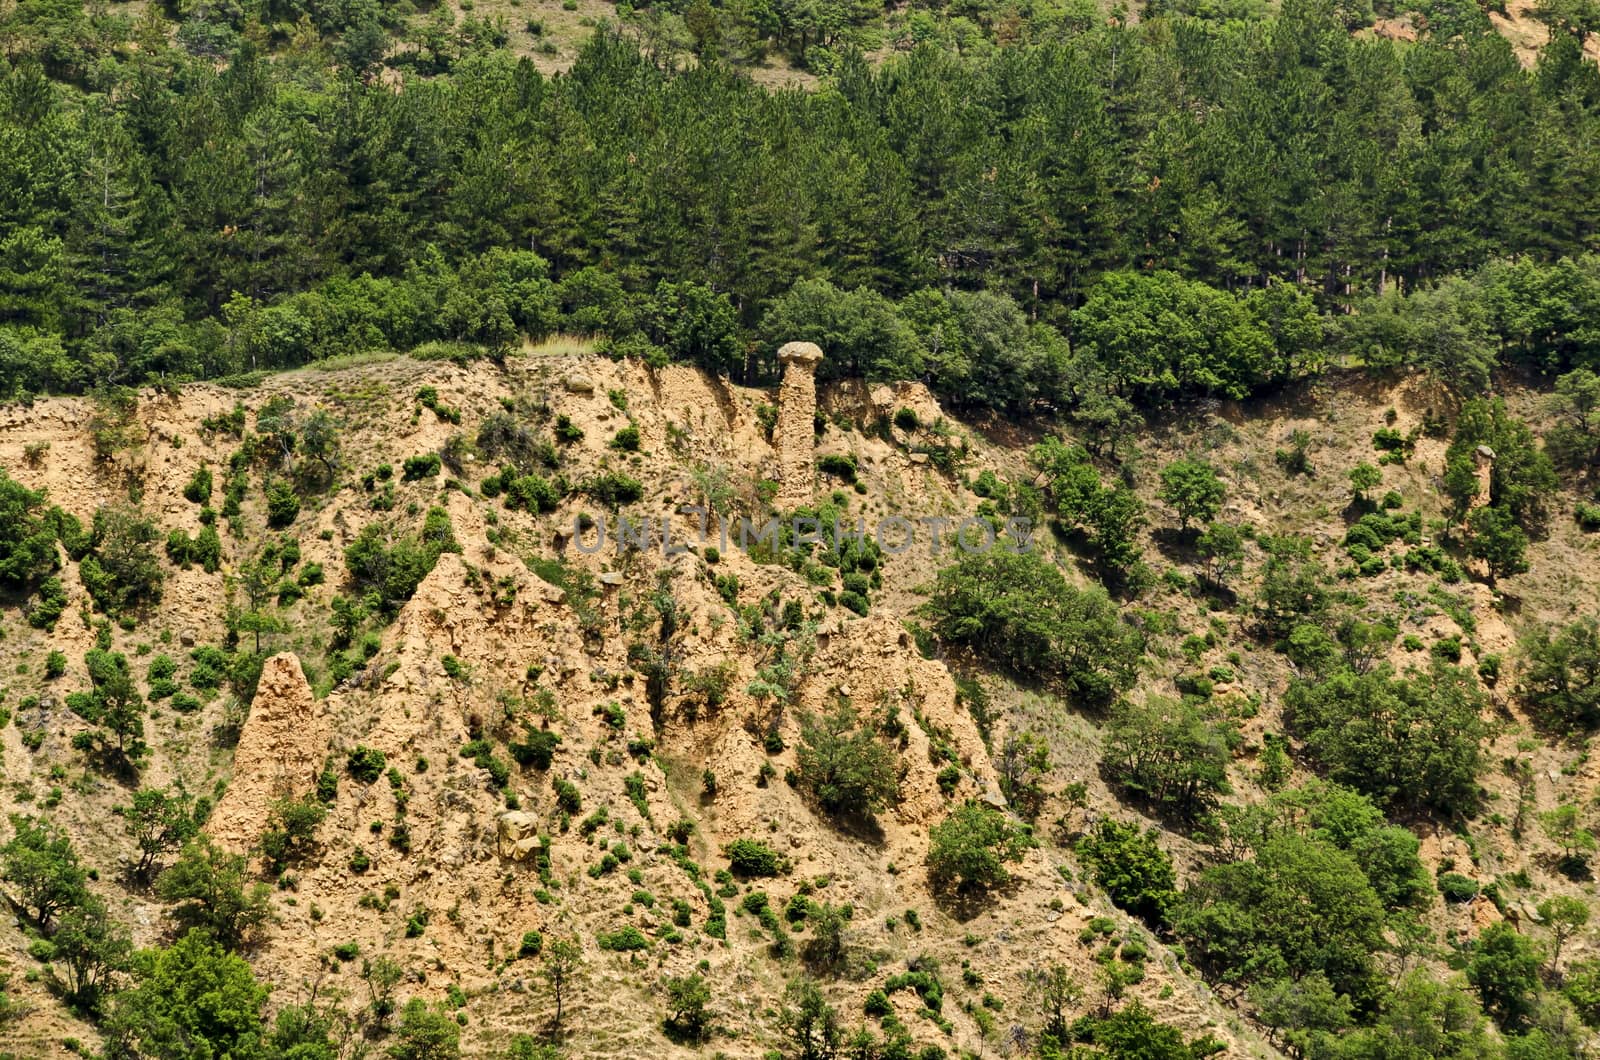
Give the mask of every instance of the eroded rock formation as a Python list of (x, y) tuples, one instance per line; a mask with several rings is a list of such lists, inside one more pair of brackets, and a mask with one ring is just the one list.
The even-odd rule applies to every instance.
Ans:
[(272, 802), (280, 798), (301, 796), (312, 790), (328, 749), (331, 730), (293, 652), (283, 652), (265, 661), (255, 697), (237, 745), (233, 778), (208, 821), (207, 831), (219, 844), (241, 853), (256, 842), (269, 819)]
[(778, 355), (784, 369), (779, 395), (779, 407), (776, 434), (779, 476), (778, 510), (785, 512), (810, 504), (814, 497), (816, 474), (814, 463), (814, 450), (816, 403), (815, 370), (823, 358), (822, 350), (815, 343), (791, 342), (780, 348)]

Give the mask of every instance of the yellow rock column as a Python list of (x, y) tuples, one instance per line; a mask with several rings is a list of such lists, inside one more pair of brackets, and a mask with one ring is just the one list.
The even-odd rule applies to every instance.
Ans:
[(816, 344), (808, 342), (790, 342), (779, 349), (778, 358), (784, 369), (779, 393), (776, 438), (779, 489), (776, 502), (779, 511), (788, 512), (814, 501), (816, 477), (814, 451), (816, 402), (815, 371), (824, 354)]

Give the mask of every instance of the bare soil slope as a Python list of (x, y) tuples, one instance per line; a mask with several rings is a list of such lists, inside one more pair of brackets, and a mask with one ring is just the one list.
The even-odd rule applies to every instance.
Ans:
[[(479, 487), (495, 466), (470, 452), (483, 420), (506, 409), (544, 438), (562, 416), (583, 438), (560, 447), (560, 474), (573, 484), (618, 471), (643, 484), (635, 512), (666, 516), (687, 503), (755, 512), (777, 458), (761, 421), (776, 394), (738, 388), (689, 370), (531, 353), (501, 367), (400, 361), (276, 376), (245, 392), (203, 384), (141, 399), (133, 445), (108, 462), (94, 456), (85, 401), (59, 398), (0, 410), (0, 467), (83, 519), (132, 493), (163, 530), (199, 531), (201, 509), (182, 495), (196, 467), (212, 466), (220, 482), (239, 440), (201, 425), (241, 402), (251, 416), (276, 396), (332, 411), (343, 425), (339, 476), (284, 531), (268, 531), (257, 476), (217, 572), (168, 568), (161, 602), (111, 634), (141, 677), (151, 654), (172, 654), (186, 678), (191, 648), (224, 643), (241, 567), (264, 543), (289, 537), (326, 578), (278, 610), (286, 631), (265, 635), (269, 661), (248, 720), (224, 692), (191, 714), (153, 703), (140, 782), (220, 795), (211, 832), (239, 849), (259, 838), (271, 799), (307, 790), (326, 762), (339, 779), (314, 855), (276, 881), (274, 924), (251, 957), (279, 1004), (319, 994), (359, 1012), (371, 1001), (362, 962), (387, 954), (408, 970), (397, 996), (461, 1000), (466, 1052), (491, 1056), (516, 1032), (542, 1030), (553, 1008), (534, 959), (518, 955), (526, 932), (577, 938), (584, 954), (575, 996), (567, 1000), (568, 1056), (761, 1056), (780, 1042), (776, 1004), (803, 959), (773, 956), (773, 937), (741, 906), (758, 889), (780, 910), (797, 892), (853, 907), (848, 965), (825, 989), (849, 1023), (859, 1022), (864, 996), (916, 957), (938, 962), (948, 991), (938, 1027), (906, 991), (890, 997), (918, 1041), (988, 1055), (1013, 1025), (1037, 1022), (1023, 973), (1049, 959), (1070, 964), (1097, 1004), (1094, 918), (1151, 949), (1144, 980), (1128, 989), (1160, 1018), (1227, 1042), (1230, 1057), (1275, 1055), (1260, 1034), (1087, 882), (1067, 839), (1097, 815), (1139, 820), (1098, 778), (1099, 716), (988, 676), (996, 716), (991, 748), (1014, 726), (1047, 734), (1055, 763), (1035, 848), (989, 901), (955, 902), (931, 888), (925, 866), (929, 828), (966, 797), (1003, 805), (986, 745), (943, 660), (923, 657), (907, 625), (944, 556), (919, 547), (886, 556), (868, 616), (821, 605), (803, 573), (736, 547), (621, 551), (570, 537), (580, 513), (615, 521), (592, 497), (575, 492), (546, 514), (509, 509)], [(1349, 466), (1372, 458), (1370, 438), (1392, 406), (1401, 430), (1423, 414), (1424, 394), (1325, 384), (1276, 406), (1209, 408), (1142, 438), (1137, 484), (1153, 505), (1146, 555), (1159, 573), (1191, 563), (1164, 543), (1155, 474), (1174, 455), (1203, 452), (1225, 471), (1229, 517), (1264, 532), (1304, 532), (1337, 565)], [(133, 846), (115, 812), (132, 788), (94, 771), (70, 741), (85, 724), (62, 706), (64, 693), (88, 687), (83, 660), (98, 621), (69, 563), (67, 609), (52, 634), (33, 630), (8, 607), (0, 653), (15, 721), (1, 731), (3, 811), (45, 813), (68, 828), (107, 899), (144, 945), (163, 937), (162, 903), (121, 880)], [(819, 498), (833, 493), (852, 519), (971, 515), (980, 500), (967, 485), (983, 470), (1028, 476), (1024, 447), (946, 419), (923, 388), (824, 387), (817, 452), (853, 455), (861, 488), (821, 475)], [(869, 824), (840, 828), (789, 785), (802, 716), (844, 703), (900, 720), (901, 800)], [(460, 551), (445, 553), (391, 622), (376, 628), (364, 667), (337, 684), (329, 678), (330, 602), (348, 588), (343, 552), (372, 521), (414, 532), (430, 506), (447, 510)], [(1468, 655), (1513, 654), (1517, 621), (1592, 612), (1600, 598), (1594, 543), (1558, 514), (1513, 591), (1521, 614), (1508, 613), (1482, 584), (1451, 586), (1471, 633), (1440, 606), (1416, 605), (1404, 631), (1424, 642), (1466, 633)], [(1488, 880), (1528, 871), (1541, 892), (1554, 886), (1542, 840), (1508, 834), (1518, 794), (1510, 779), (1489, 775), (1490, 810), (1465, 837), (1423, 828), (1426, 858)], [(1240, 798), (1254, 795), (1261, 733), (1275, 731), (1287, 664), (1234, 630), (1205, 665), (1237, 655), (1232, 693), (1260, 705), (1232, 771)], [(95, 1040), (40, 985), (18, 924), (0, 926), (0, 953), (31, 1012), (2, 1044), (22, 1056), (65, 1056), (67, 1039)], [(773, 651), (742, 626), (730, 603), (797, 600), (817, 622), (787, 703), (758, 693)], [(1533, 746), (1538, 806), (1595, 796), (1600, 770), (1575, 748), (1534, 742), (1514, 703), (1505, 702), (1493, 759)], [(712, 982), (715, 1035), (704, 1050), (663, 1037), (664, 980), (700, 967)], [(1170, 693), (1181, 639), (1216, 618), (1196, 599), (1159, 585), (1137, 606), (1169, 614), (1176, 632), (1153, 643), (1140, 686)], [(549, 769), (512, 766), (504, 789), (462, 749), (483, 738), (502, 750), (528, 726), (560, 736)], [(1386, 467), (1384, 487), (1437, 515), (1443, 443), (1425, 439), (1405, 466)], [(675, 610), (677, 683), (655, 704), (639, 661), (659, 626), (663, 592)], [(725, 843), (760, 838), (793, 861), (781, 878), (728, 884)], [(1312, 432), (1314, 477), (1288, 477), (1269, 455), (1297, 427)], [(1496, 912), (1441, 905), (1431, 914), (1440, 937), (1479, 930)], [(400, 481), (404, 460), (443, 449), (457, 463), (437, 477)], [(386, 773), (367, 784), (343, 768), (357, 746), (382, 752)], [(1376, 596), (1424, 588), (1418, 576), (1391, 570), (1363, 587)], [(608, 953), (598, 940), (631, 924), (649, 940), (647, 949)], [(1203, 853), (1188, 838), (1164, 835), (1185, 875)], [(917, 431), (879, 426), (901, 406), (917, 410)], [(686, 680), (728, 668), (719, 698)], [(941, 784), (938, 744), (952, 748), (960, 776)], [(1087, 811), (1056, 797), (1077, 780), (1089, 785)], [(68, 673), (46, 682), (44, 656), (65, 651)], [(960, 468), (942, 472), (927, 452), (949, 444)], [(610, 444), (630, 424), (640, 432), (636, 454)], [(417, 403), (424, 386), (460, 423)], [(695, 517), (676, 514), (675, 536), (689, 538)], [(581, 808), (561, 807), (564, 784), (578, 792)], [(708, 930), (725, 907), (726, 939)]]

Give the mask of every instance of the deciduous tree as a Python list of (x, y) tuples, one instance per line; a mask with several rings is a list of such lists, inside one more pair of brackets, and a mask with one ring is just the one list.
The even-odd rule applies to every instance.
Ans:
[(0, 869), (23, 909), (31, 912), (34, 920), (42, 928), (48, 928), (59, 912), (80, 902), (84, 895), (86, 876), (69, 839), (59, 828), (42, 819), (23, 815), (11, 815), (14, 837), (0, 849)]
[(796, 753), (797, 774), (800, 785), (829, 813), (872, 815), (893, 801), (898, 795), (897, 758), (889, 746), (861, 721), (850, 707), (841, 704), (822, 718), (809, 713), (801, 714), (801, 743)]
[(1167, 465), (1161, 472), (1160, 498), (1173, 508), (1179, 517), (1181, 530), (1187, 531), (1192, 521), (1210, 522), (1219, 512), (1227, 492), (1214, 467), (1204, 460), (1184, 458)]
[(1010, 877), (1004, 865), (1020, 860), (1027, 849), (1037, 845), (1028, 833), (1012, 824), (1002, 812), (978, 802), (968, 801), (955, 809), (941, 822), (930, 829), (927, 861), (931, 878), (937, 883), (968, 892), (980, 892), (1005, 883)]
[(266, 986), (257, 982), (248, 963), (200, 932), (191, 932), (167, 948), (140, 951), (133, 959), (134, 986), (118, 994), (106, 1027), (108, 1037), (129, 1055), (159, 1057), (165, 1060), (208, 1060), (220, 1056), (248, 1056), (258, 1052), (264, 1031), (263, 1008), (268, 992)]

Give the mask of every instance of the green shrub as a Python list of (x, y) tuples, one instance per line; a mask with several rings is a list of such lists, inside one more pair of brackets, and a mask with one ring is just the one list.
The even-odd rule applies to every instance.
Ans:
[(376, 597), (379, 609), (391, 614), (414, 594), (421, 581), (435, 566), (440, 555), (445, 552), (459, 552), (448, 513), (441, 506), (428, 509), (420, 533), (391, 539), (385, 528), (377, 523), (368, 524), (344, 551), (344, 559), (352, 581), (363, 594)]
[(487, 771), (494, 786), (498, 789), (503, 789), (509, 780), (510, 770), (506, 763), (493, 754), (493, 744), (486, 739), (480, 738), (469, 742), (461, 748), (460, 755), (466, 758), (471, 758), (478, 767)]
[(408, 457), (403, 464), (403, 479), (408, 482), (436, 476), (441, 472), (442, 462), (440, 457), (436, 452), (423, 455)]
[(914, 969), (891, 977), (885, 981), (884, 988), (885, 992), (894, 992), (900, 990), (909, 990), (917, 994), (927, 1008), (936, 1013), (942, 1010), (943, 989), (941, 981), (935, 972)]
[(186, 533), (180, 529), (175, 528), (169, 532), (165, 545), (165, 551), (170, 561), (176, 566), (186, 569), (190, 566), (192, 557), (192, 542)]
[(982, 554), (971, 554), (939, 572), (926, 611), (938, 636), (948, 643), (964, 645), (992, 664), (1047, 681), (1067, 692), (1094, 703), (1106, 703), (1132, 684), (1144, 649), (1140, 633), (1126, 623), (1106, 593), (1099, 589), (1079, 590), (1068, 583), (1058, 568), (1038, 549), (1019, 554), (998, 548)]
[(221, 553), (221, 541), (220, 536), (214, 525), (204, 525), (188, 547), (188, 558), (190, 562), (200, 565), (207, 573), (215, 573), (220, 569)]
[(268, 526), (279, 530), (292, 524), (299, 514), (301, 503), (300, 498), (291, 484), (285, 480), (279, 479), (268, 485), (265, 493), (268, 512)]
[(1156, 830), (1142, 831), (1135, 825), (1102, 818), (1094, 830), (1078, 842), (1078, 855), (1094, 875), (1095, 882), (1105, 890), (1114, 904), (1154, 926), (1163, 924), (1177, 899), (1176, 876), (1172, 861), (1159, 845)]
[(854, 483), (858, 472), (858, 466), (853, 456), (846, 454), (827, 454), (818, 459), (818, 467), (823, 473), (835, 476), (848, 483)]
[(35, 595), (27, 607), (27, 620), (31, 627), (52, 632), (68, 601), (59, 577), (50, 577), (41, 582)]
[(543, 936), (538, 930), (530, 930), (523, 934), (519, 948), (519, 956), (524, 958), (535, 957), (541, 953), (543, 946)]
[(227, 654), (216, 646), (206, 645), (193, 649), (191, 657), (195, 664), (189, 676), (189, 684), (200, 691), (213, 691), (219, 688), (227, 676), (229, 661)]
[(1439, 891), (1447, 902), (1462, 904), (1470, 901), (1478, 895), (1479, 889), (1477, 882), (1470, 878), (1457, 873), (1448, 872), (1440, 875), (1437, 882)]
[(649, 820), (651, 816), (649, 811), (644, 776), (636, 770), (624, 778), (625, 790), (630, 800), (641, 817)]
[(462, 418), (460, 410), (447, 405), (440, 401), (436, 388), (432, 386), (425, 386), (419, 389), (415, 399), (417, 403), (433, 412), (439, 420), (453, 424), (459, 424)]
[(105, 506), (96, 511), (89, 542), (89, 551), (79, 563), (80, 577), (86, 589), (102, 611), (116, 618), (131, 609), (159, 600), (164, 573), (152, 545), (160, 538), (157, 528), (140, 510), (122, 506)]
[(898, 760), (892, 749), (878, 735), (874, 726), (864, 724), (853, 709), (843, 705), (821, 718), (804, 711), (800, 716), (801, 742), (796, 755), (798, 785), (830, 814), (870, 815), (887, 806), (898, 794)]
[(386, 765), (386, 758), (381, 751), (364, 746), (359, 746), (350, 752), (347, 758), (347, 771), (360, 782), (370, 784), (376, 781), (382, 774)]
[(643, 486), (639, 480), (620, 472), (606, 472), (595, 477), (584, 484), (583, 491), (597, 501), (612, 508), (639, 501), (643, 494)]
[(624, 952), (649, 949), (649, 942), (638, 928), (630, 924), (610, 933), (601, 933), (596, 937), (601, 950), (617, 952)]
[(609, 820), (609, 807), (602, 806), (583, 820), (579, 826), (579, 835), (587, 839)]
[(330, 805), (336, 801), (338, 784), (338, 774), (330, 764), (321, 771), (316, 779), (315, 792), (318, 799), (324, 803)]
[(519, 509), (540, 513), (552, 511), (560, 504), (561, 492), (545, 478), (535, 473), (516, 477), (508, 481), (502, 476), (501, 485), (505, 492), (505, 506), (509, 509)]
[(969, 801), (954, 810), (941, 822), (931, 829), (927, 861), (931, 876), (936, 883), (951, 885), (965, 891), (978, 891), (1005, 883), (1010, 878), (1004, 867), (1006, 863), (1020, 860), (1025, 850), (1037, 844), (1026, 830), (1015, 827), (1005, 814), (983, 803)]
[(743, 838), (724, 845), (723, 852), (730, 862), (730, 871), (736, 876), (745, 878), (762, 877), (774, 877), (787, 873), (790, 867), (789, 861), (768, 845), (758, 840)]
[(582, 440), (584, 436), (583, 430), (572, 422), (570, 416), (564, 413), (557, 416), (553, 432), (557, 441), (563, 444), (572, 444)]
[(508, 749), (514, 760), (521, 766), (545, 770), (552, 764), (554, 751), (562, 740), (558, 735), (547, 730), (534, 730), (530, 729), (525, 732), (525, 741), (509, 743)]
[(196, 469), (183, 490), (183, 497), (192, 503), (203, 504), (208, 502), (213, 492), (213, 475), (210, 469), (206, 467), (201, 467)]
[(1374, 432), (1372, 440), (1375, 449), (1387, 452), (1403, 450), (1409, 448), (1406, 438), (1397, 429), (1390, 427), (1385, 427)]
[(261, 850), (269, 866), (278, 871), (308, 855), (315, 844), (315, 832), (326, 817), (328, 807), (313, 797), (297, 799), (281, 799), (273, 804), (268, 826), (261, 838)]
[(864, 1004), (864, 1011), (866, 1015), (874, 1017), (882, 1017), (890, 1015), (893, 1011), (892, 1006), (884, 990), (875, 988), (867, 995)]

